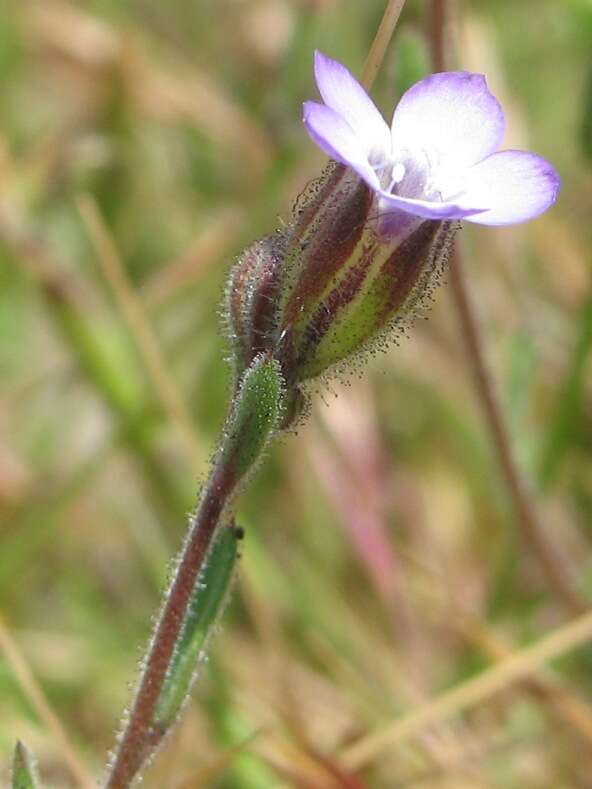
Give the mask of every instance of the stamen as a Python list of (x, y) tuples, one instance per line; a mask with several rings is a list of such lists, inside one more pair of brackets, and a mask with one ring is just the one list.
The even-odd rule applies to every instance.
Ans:
[(394, 188), (397, 184), (401, 183), (405, 177), (406, 173), (406, 169), (402, 162), (397, 162), (391, 166), (391, 171), (390, 176), (391, 176), (386, 189), (387, 192), (393, 192)]
[(404, 178), (406, 173), (406, 169), (402, 162), (398, 162), (393, 165), (391, 173), (392, 185), (400, 183)]

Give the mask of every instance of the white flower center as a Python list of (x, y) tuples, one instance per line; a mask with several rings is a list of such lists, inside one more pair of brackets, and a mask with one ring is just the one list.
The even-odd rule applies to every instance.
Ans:
[(400, 161), (394, 164), (391, 171), (391, 180), (392, 188), (403, 181), (406, 174), (406, 169), (404, 163)]
[(423, 149), (402, 149), (394, 152), (390, 155), (372, 163), (384, 190), (398, 196), (436, 202), (448, 202), (464, 191), (464, 175), (449, 163), (442, 162), (436, 151), (430, 151)]

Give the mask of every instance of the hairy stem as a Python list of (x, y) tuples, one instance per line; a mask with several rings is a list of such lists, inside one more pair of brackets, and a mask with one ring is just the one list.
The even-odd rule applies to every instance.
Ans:
[[(510, 495), (522, 535), (536, 557), (550, 584), (567, 610), (573, 613), (581, 613), (588, 610), (588, 604), (579, 591), (570, 566), (548, 535), (541, 521), (536, 504), (516, 459), (495, 384), (490, 374), (481, 333), (466, 281), (462, 249), (457, 240), (450, 267), (450, 283), (454, 302), (467, 354), (467, 359), (473, 373), (476, 389), (506, 486)], [(428, 16), (428, 33), (433, 69), (442, 72), (449, 66), (448, 47), (453, 0), (431, 0)]]
[(166, 686), (185, 627), (192, 613), (191, 604), (219, 528), (227, 528), (231, 520), (228, 510), (238, 486), (258, 461), (282, 414), (283, 380), (277, 363), (261, 354), (246, 372), (235, 394), (212, 470), (204, 488), (196, 511), (190, 521), (188, 534), (163, 605), (158, 623), (146, 657), (136, 696), (105, 784), (106, 789), (127, 789), (133, 782), (143, 765), (159, 745), (174, 720), (174, 710), (163, 719), (158, 714), (159, 702), (171, 695)]
[(126, 789), (130, 784), (149, 754), (158, 744), (165, 732), (154, 729), (153, 722), (156, 708), (166, 676), (185, 618), (195, 583), (203, 566), (223, 511), (235, 488), (236, 479), (227, 460), (215, 466), (203, 492), (198, 510), (192, 518), (184, 549), (167, 596), (145, 665), (134, 704), (106, 785), (107, 789)]

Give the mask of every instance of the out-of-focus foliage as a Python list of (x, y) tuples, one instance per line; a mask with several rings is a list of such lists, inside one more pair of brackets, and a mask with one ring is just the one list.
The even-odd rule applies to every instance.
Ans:
[[(0, 650), (13, 641), (18, 655), (0, 662), (0, 747), (6, 784), (16, 738), (31, 743), (47, 785), (72, 786), (76, 769), (23, 676), (39, 684), (89, 775), (100, 774), (162, 587), (225, 413), (231, 371), (218, 313), (229, 265), (245, 244), (271, 231), (324, 161), (300, 129), (300, 102), (313, 96), (312, 51), (317, 46), (360, 72), (385, 4), (376, 0), (214, 0), (35, 2), (2, 0), (0, 18)], [(442, 287), (428, 321), (419, 321), (399, 347), (369, 360), (364, 378), (319, 385), (309, 421), (275, 447), (241, 502), (239, 516), (247, 531), (237, 587), (183, 722), (146, 777), (146, 786), (260, 789), (279, 786), (451, 787), (536, 789), (589, 787), (590, 771), (580, 753), (592, 751), (591, 650), (583, 648), (546, 671), (357, 760), (347, 757), (347, 745), (414, 711), (566, 621), (570, 615), (521, 536), (474, 393), (449, 293)], [(592, 320), (591, 7), (588, 0), (465, 0), (457, 40), (460, 65), (484, 73), (508, 113), (507, 147), (531, 148), (555, 163), (565, 182), (558, 206), (530, 225), (503, 229), (465, 228), (470, 284), (520, 462), (530, 478), (548, 532), (592, 600)], [(399, 93), (427, 67), (421, 3), (409, 0), (373, 94), (388, 115)], [(94, 202), (114, 242), (122, 268), (97, 244), (80, 208), (82, 194)], [(143, 321), (130, 305), (135, 293)]]
[(12, 789), (36, 789), (39, 785), (36, 776), (36, 770), (31, 755), (24, 745), (19, 741), (16, 746), (13, 758), (12, 768), (11, 785)]

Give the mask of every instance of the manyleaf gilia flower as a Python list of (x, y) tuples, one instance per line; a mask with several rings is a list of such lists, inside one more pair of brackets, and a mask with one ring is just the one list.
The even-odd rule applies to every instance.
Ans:
[(488, 90), (484, 76), (467, 72), (447, 72), (432, 74), (411, 87), (403, 96), (395, 109), (390, 129), (367, 93), (344, 66), (321, 53), (315, 52), (315, 80), (324, 103), (308, 102), (304, 103), (304, 124), (313, 141), (333, 159), (354, 170), (376, 194), (380, 213), (401, 220), (401, 213), (428, 219), (463, 219), (484, 225), (508, 225), (532, 219), (547, 209), (556, 199), (560, 182), (556, 171), (546, 160), (532, 153), (512, 150), (497, 152), (504, 133), (504, 114), (499, 102)]
[(459, 219), (482, 224), (501, 225), (517, 223), (538, 216), (555, 201), (560, 180), (549, 162), (531, 153), (516, 151), (496, 152), (504, 133), (504, 115), (481, 75), (462, 72), (433, 74), (406, 91), (395, 111), (391, 130), (359, 82), (340, 64), (316, 52), (314, 73), (324, 104), (305, 102), (304, 122), (309, 135), (334, 161), (298, 200), (288, 221), (279, 230), (248, 248), (234, 266), (228, 289), (228, 320), (233, 346), (237, 380), (262, 352), (277, 360), (286, 383), (287, 425), (299, 409), (301, 385), (330, 369), (347, 363), (362, 350), (382, 347), (393, 331), (403, 330), (440, 280)]

